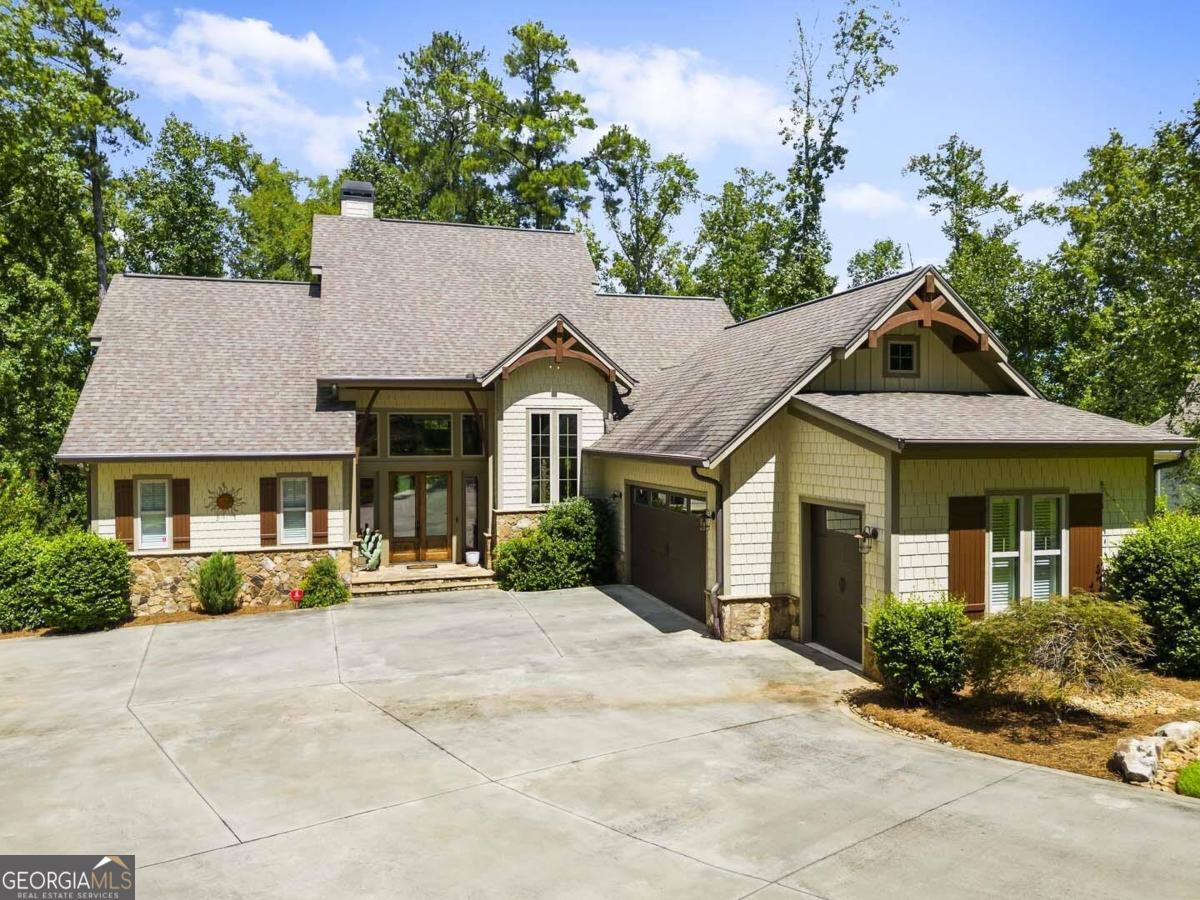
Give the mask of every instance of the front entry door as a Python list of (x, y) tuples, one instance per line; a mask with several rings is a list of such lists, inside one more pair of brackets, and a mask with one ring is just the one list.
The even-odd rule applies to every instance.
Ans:
[(860, 512), (813, 505), (811, 509), (811, 572), (812, 640), (817, 643), (855, 662), (862, 662), (862, 557), (859, 551), (859, 542), (854, 535), (862, 529), (862, 517)]
[(450, 560), (452, 550), (450, 520), (451, 475), (447, 472), (429, 473), (391, 473), (390, 478), (391, 502), (391, 534), (389, 560), (394, 563)]

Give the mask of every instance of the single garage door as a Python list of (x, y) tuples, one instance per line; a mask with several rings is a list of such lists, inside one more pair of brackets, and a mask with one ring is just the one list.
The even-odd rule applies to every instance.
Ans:
[(813, 621), (812, 641), (849, 659), (860, 662), (862, 657), (862, 559), (855, 534), (862, 530), (861, 512), (822, 506), (811, 506), (811, 596)]
[(705, 501), (701, 498), (635, 486), (631, 491), (629, 550), (630, 566), (630, 582), (700, 621), (705, 621), (705, 533), (701, 528), (701, 517), (706, 511)]

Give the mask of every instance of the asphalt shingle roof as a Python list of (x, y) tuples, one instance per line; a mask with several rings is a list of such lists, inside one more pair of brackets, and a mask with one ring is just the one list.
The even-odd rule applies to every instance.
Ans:
[(591, 448), (596, 452), (673, 457), (698, 462), (711, 459), (835, 347), (850, 343), (889, 304), (923, 275), (923, 268), (743, 322), (714, 333), (679, 364), (659, 374), (635, 394), (632, 412)]
[(323, 346), (319, 377), (330, 379), (461, 379), (478, 377), (494, 367), (552, 315), (563, 314), (634, 378), (640, 381), (683, 358), (698, 341), (733, 321), (723, 303), (705, 299), (613, 296), (595, 294), (596, 273), (582, 236), (575, 233), (332, 216), (315, 216), (311, 263), (322, 270), (321, 327)]
[(1191, 442), (1159, 426), (1141, 426), (1037, 398), (1012, 394), (954, 394), (923, 392), (878, 392), (874, 393), (803, 393), (797, 401), (905, 444), (1059, 444), (1102, 445), (1121, 444), (1185, 446)]
[(308, 284), (118, 275), (113, 279), (93, 333), (101, 342), (59, 453), (60, 459), (262, 455), (352, 455), (354, 451), (354, 414), (351, 408), (318, 401), (314, 362), (319, 348), (319, 304)]

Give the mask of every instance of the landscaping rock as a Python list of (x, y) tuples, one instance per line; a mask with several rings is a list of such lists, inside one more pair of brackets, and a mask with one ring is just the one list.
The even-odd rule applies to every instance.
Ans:
[(1163, 725), (1154, 731), (1154, 735), (1164, 738), (1175, 746), (1185, 746), (1200, 735), (1200, 721), (1175, 721)]
[(1158, 769), (1164, 739), (1126, 738), (1118, 742), (1109, 765), (1128, 783), (1148, 783), (1153, 779)]

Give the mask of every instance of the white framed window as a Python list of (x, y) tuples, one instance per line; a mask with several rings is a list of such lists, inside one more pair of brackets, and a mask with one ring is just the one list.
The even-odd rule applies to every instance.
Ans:
[(529, 413), (528, 427), (529, 503), (534, 506), (544, 506), (577, 496), (580, 492), (580, 468), (579, 411), (535, 410)]
[(138, 479), (137, 484), (137, 526), (136, 545), (138, 549), (167, 549), (170, 545), (170, 513), (169, 508), (170, 496), (169, 479)]
[(309, 480), (307, 476), (284, 476), (279, 479), (280, 485), (280, 520), (279, 539), (281, 544), (303, 544), (309, 542), (310, 524), (309, 493)]
[(918, 357), (919, 343), (918, 338), (900, 337), (885, 338), (884, 357), (885, 374), (891, 376), (917, 376), (919, 372), (919, 361)]
[(988, 588), (989, 608), (994, 611), (1005, 609), (1020, 596), (1021, 572), (1021, 535), (1020, 522), (1021, 498), (1014, 496), (993, 496), (989, 502), (988, 562)]
[(1045, 600), (1062, 593), (1065, 536), (1064, 527), (1064, 514), (1065, 498), (1060, 495), (1035, 495), (1032, 500), (1032, 570), (1033, 584), (1032, 595), (1034, 600)]

